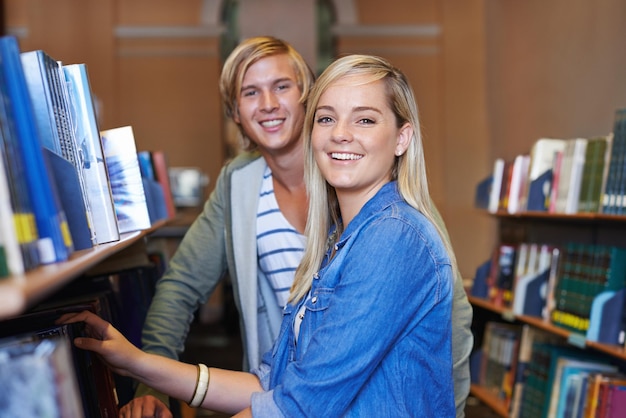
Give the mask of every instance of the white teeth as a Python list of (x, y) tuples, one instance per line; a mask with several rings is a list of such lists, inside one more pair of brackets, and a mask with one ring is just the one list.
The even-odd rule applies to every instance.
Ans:
[(272, 121), (267, 121), (261, 122), (261, 125), (265, 127), (273, 127), (278, 125), (282, 123), (284, 121), (280, 120), (270, 120)]
[(331, 153), (331, 157), (334, 159), (341, 160), (358, 160), (362, 158), (364, 156), (355, 154), (347, 153)]

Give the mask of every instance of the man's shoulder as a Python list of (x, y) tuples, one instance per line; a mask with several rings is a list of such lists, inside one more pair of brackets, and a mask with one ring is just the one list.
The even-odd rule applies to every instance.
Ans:
[(242, 152), (232, 159), (225, 164), (224, 169), (224, 173), (230, 174), (234, 172), (245, 168), (255, 163), (262, 163), (262, 159), (261, 155), (257, 152)]

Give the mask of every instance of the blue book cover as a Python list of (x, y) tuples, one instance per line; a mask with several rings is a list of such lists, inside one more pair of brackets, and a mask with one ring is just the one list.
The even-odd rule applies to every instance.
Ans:
[(88, 219), (83, 209), (83, 203), (82, 196), (79, 191), (80, 186), (78, 177), (73, 165), (61, 156), (44, 147), (44, 155), (52, 169), (52, 173), (59, 195), (61, 204), (68, 218), (68, 224), (74, 245), (74, 250), (81, 250), (93, 247), (91, 229), (89, 225)]
[(73, 244), (66, 217), (59, 203), (59, 197), (50, 177), (50, 169), (43, 156), (42, 145), (39, 132), (36, 126), (33, 110), (21, 62), (19, 46), (15, 37), (11, 36), (2, 36), (0, 40), (0, 90), (2, 94), (6, 94), (11, 114), (14, 119), (19, 145), (20, 157), (26, 169), (25, 175), (28, 186), (28, 191), (32, 204), (39, 236), (40, 259), (42, 263), (57, 262), (67, 260), (73, 249)]
[(81, 166), (84, 177), (86, 193), (92, 214), (93, 229), (96, 244), (100, 244), (119, 240), (119, 232), (109, 179), (95, 108), (88, 77), (86, 64), (70, 64), (62, 67), (68, 87), (71, 109), (76, 131), (75, 135), (77, 144), (82, 156)]

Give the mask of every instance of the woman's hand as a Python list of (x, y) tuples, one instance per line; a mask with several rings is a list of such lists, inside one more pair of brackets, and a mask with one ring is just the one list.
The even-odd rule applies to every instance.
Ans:
[(74, 344), (79, 348), (95, 352), (99, 354), (114, 372), (124, 376), (135, 376), (132, 370), (132, 366), (138, 364), (141, 357), (146, 354), (131, 343), (115, 328), (111, 324), (89, 311), (83, 311), (79, 313), (72, 313), (63, 315), (56, 323), (63, 324), (81, 322), (85, 323), (87, 337), (79, 337), (74, 339)]

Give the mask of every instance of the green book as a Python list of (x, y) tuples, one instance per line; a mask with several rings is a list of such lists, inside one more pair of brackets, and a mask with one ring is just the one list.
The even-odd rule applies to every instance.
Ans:
[(588, 140), (583, 171), (579, 200), (579, 204), (578, 211), (595, 213), (599, 211), (600, 199), (601, 199), (603, 178), (604, 176), (605, 158), (607, 147), (607, 137), (595, 137)]

